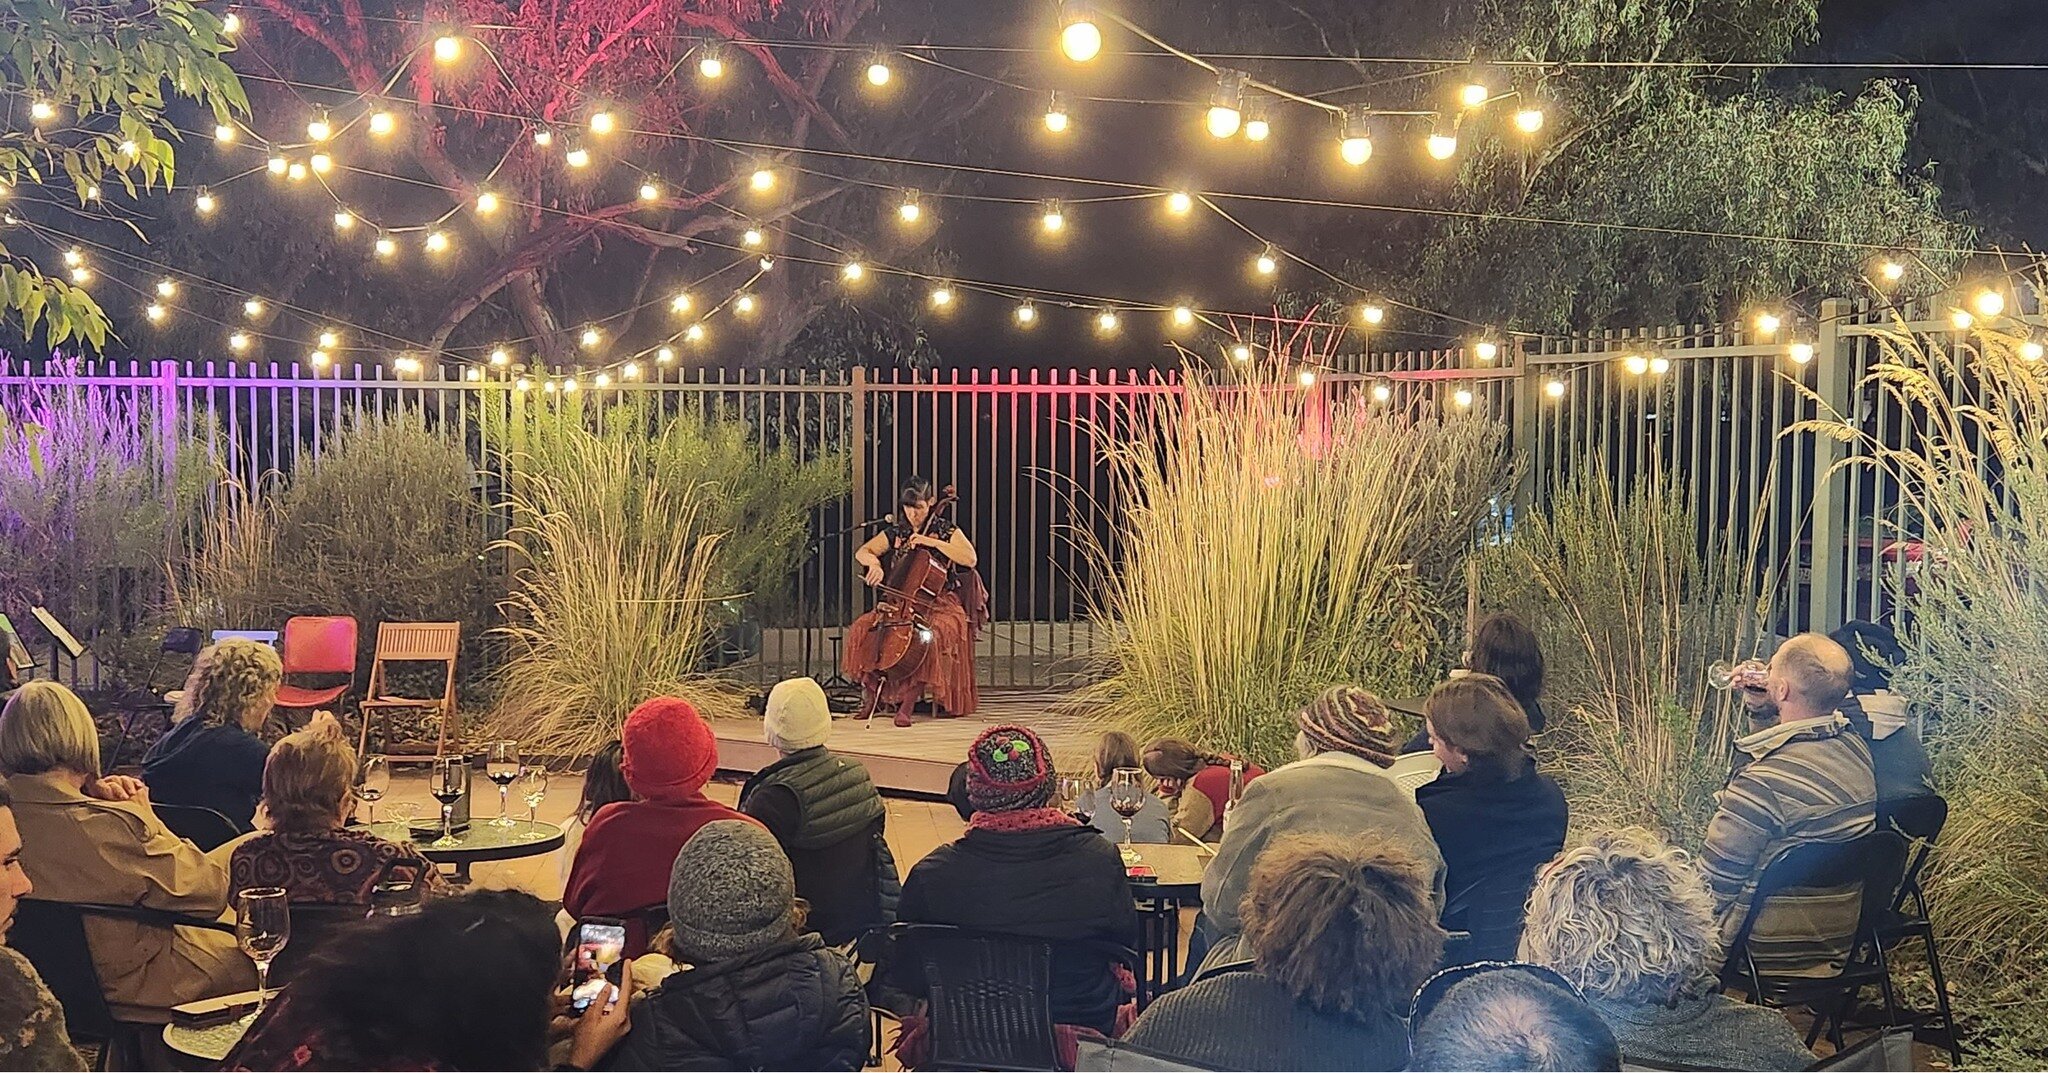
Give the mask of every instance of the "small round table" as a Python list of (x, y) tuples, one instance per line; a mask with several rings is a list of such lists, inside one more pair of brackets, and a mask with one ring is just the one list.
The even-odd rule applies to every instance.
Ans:
[(501, 827), (484, 820), (473, 820), (466, 829), (457, 833), (453, 846), (434, 845), (439, 839), (438, 826), (407, 828), (389, 821), (368, 825), (368, 829), (378, 836), (395, 841), (412, 840), (423, 857), (436, 864), (448, 864), (454, 867), (453, 881), (458, 884), (469, 883), (471, 864), (517, 859), (549, 853), (565, 845), (561, 827), (549, 823), (518, 820), (511, 826)]
[(1139, 857), (1135, 864), (1152, 868), (1154, 876), (1127, 878), (1141, 918), (1138, 954), (1141, 962), (1138, 1001), (1139, 1010), (1171, 988), (1181, 971), (1179, 943), (1180, 933), (1180, 913), (1183, 907), (1200, 907), (1202, 877), (1213, 852), (1203, 847), (1176, 844), (1134, 843), (1131, 848)]

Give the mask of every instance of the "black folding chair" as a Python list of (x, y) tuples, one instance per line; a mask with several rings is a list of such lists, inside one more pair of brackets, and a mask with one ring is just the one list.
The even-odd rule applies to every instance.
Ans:
[[(1751, 1003), (1773, 1006), (1807, 1005), (1816, 1015), (1806, 1041), (1810, 1047), (1824, 1029), (1837, 1050), (1843, 1049), (1842, 1025), (1864, 987), (1877, 986), (1883, 995), (1886, 1028), (1897, 1023), (1898, 1009), (1883, 947), (1876, 942), (1876, 928), (1905, 870), (1906, 843), (1891, 830), (1875, 830), (1846, 842), (1804, 842), (1791, 846), (1766, 865), (1729, 953), (1723, 976), (1744, 988)], [(1757, 920), (1774, 898), (1834, 888), (1859, 890), (1860, 904), (1853, 930), (1839, 937), (1848, 956), (1836, 972), (1814, 976), (1760, 972), (1750, 940)]]
[(245, 833), (248, 829), (238, 825), (225, 815), (211, 808), (199, 806), (152, 803), (152, 810), (172, 833), (194, 844), (202, 851), (209, 852)]
[(292, 982), (317, 955), (365, 921), (367, 906), (293, 902), (289, 908), (291, 928), (290, 938), (271, 965), (268, 976), (269, 987), (274, 991)]
[(228, 924), (133, 906), (69, 903), (24, 899), (18, 903), (14, 928), (10, 929), (9, 944), (30, 961), (63, 1010), (72, 1041), (99, 1045), (98, 1070), (139, 1068), (143, 1035), (169, 1020), (168, 1010), (157, 1021), (122, 1020), (107, 1001), (85, 932), (84, 918), (94, 916), (135, 920), (161, 927), (188, 926), (233, 932)]
[(1936, 1010), (1931, 1017), (1915, 1015), (1918, 1030), (1947, 1047), (1953, 1065), (1961, 1065), (1960, 1042), (1921, 878), (1933, 846), (1945, 824), (1948, 808), (1944, 799), (1930, 793), (1880, 805), (1880, 825), (1895, 831), (1913, 843), (1911, 859), (1888, 909), (1877, 926), (1877, 942), (1887, 953), (1902, 943), (1917, 939), (1922, 943), (1933, 986)]

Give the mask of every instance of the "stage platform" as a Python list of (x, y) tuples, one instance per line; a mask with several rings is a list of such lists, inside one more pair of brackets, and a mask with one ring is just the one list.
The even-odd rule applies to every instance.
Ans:
[[(852, 718), (835, 718), (828, 747), (863, 764), (881, 792), (922, 796), (944, 796), (953, 768), (963, 760), (973, 739), (989, 726), (1007, 723), (1028, 726), (1044, 738), (1060, 764), (1069, 767), (1081, 764), (1091, 755), (1098, 729), (1087, 713), (1074, 710), (1065, 693), (1016, 690), (983, 690), (980, 709), (974, 716), (950, 719), (920, 718), (911, 728), (895, 727), (887, 714), (879, 715), (869, 725)], [(719, 743), (720, 771), (747, 776), (775, 761), (779, 754), (766, 742), (761, 719), (713, 719)]]

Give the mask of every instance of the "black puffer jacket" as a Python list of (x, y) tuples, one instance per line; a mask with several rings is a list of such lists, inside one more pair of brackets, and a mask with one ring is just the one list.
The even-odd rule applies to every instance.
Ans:
[(609, 1070), (860, 1070), (870, 1047), (869, 1009), (852, 963), (824, 947), (817, 934), (808, 934), (746, 956), (697, 967), (673, 975), (632, 1008), (632, 1029), (600, 1066)]

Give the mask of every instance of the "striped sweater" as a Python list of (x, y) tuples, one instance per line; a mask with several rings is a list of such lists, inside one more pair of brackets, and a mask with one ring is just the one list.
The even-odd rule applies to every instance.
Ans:
[[(1738, 768), (1717, 798), (1717, 808), (1707, 827), (1702, 858), (1715, 900), (1724, 944), (1733, 942), (1748, 912), (1751, 894), (1767, 863), (1796, 843), (1846, 841), (1874, 831), (1876, 790), (1869, 747), (1839, 714), (1823, 717), (1787, 722), (1747, 735), (1735, 744), (1749, 762)], [(1853, 888), (1793, 890), (1773, 900), (1751, 929), (1750, 948), (1760, 971), (1784, 975), (1823, 975), (1839, 968), (1848, 953), (1860, 908), (1861, 891)]]

